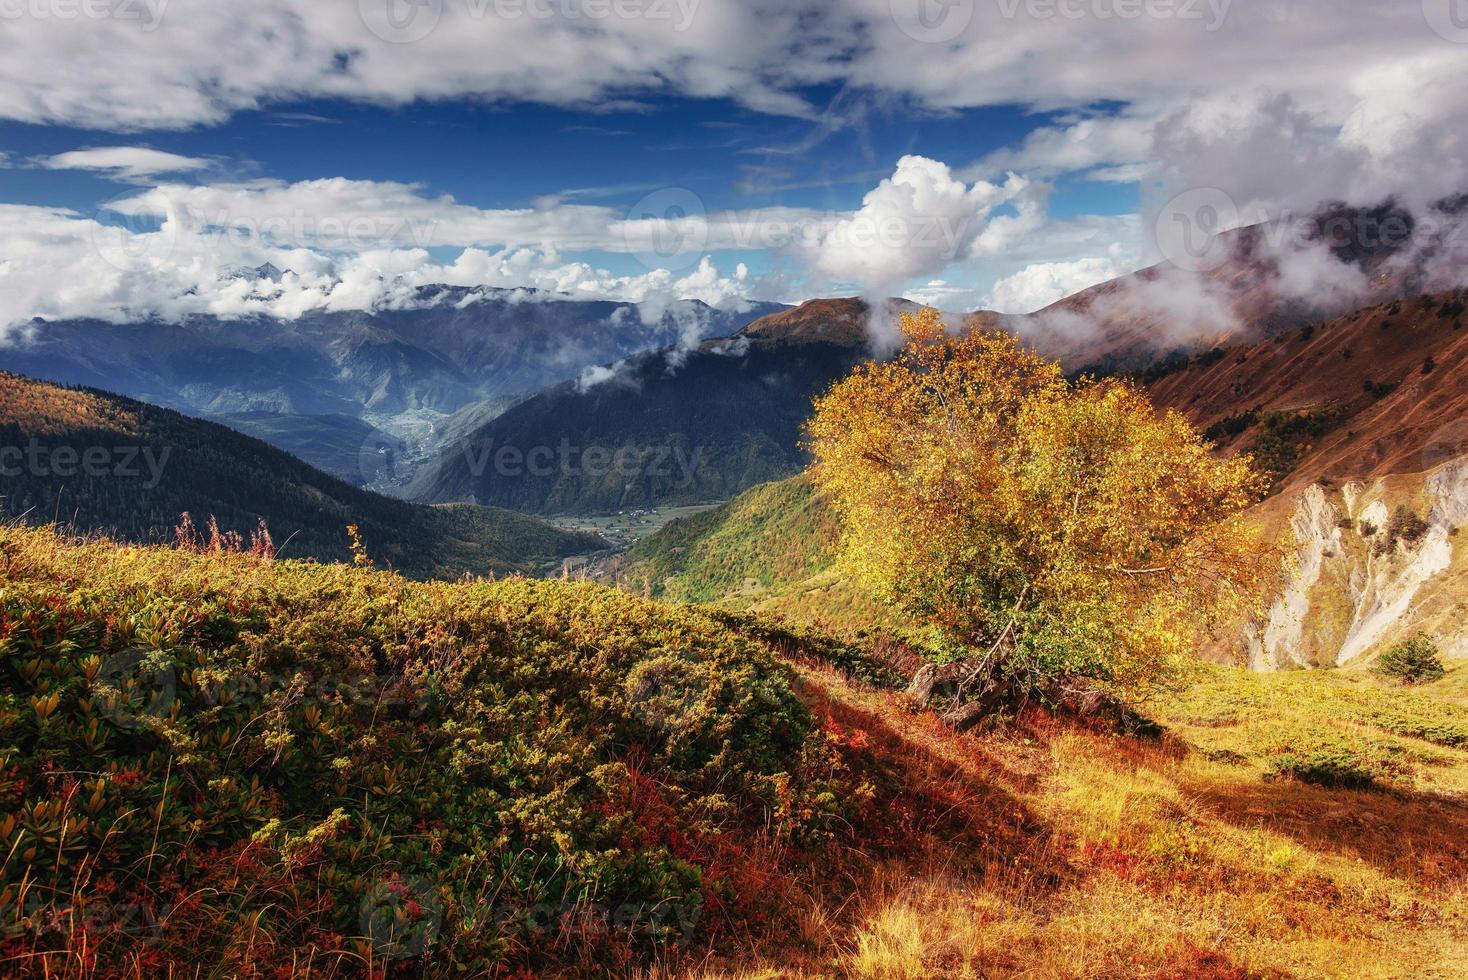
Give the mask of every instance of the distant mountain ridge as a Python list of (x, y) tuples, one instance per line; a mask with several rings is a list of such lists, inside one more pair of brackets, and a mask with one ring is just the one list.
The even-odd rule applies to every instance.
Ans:
[(867, 341), (868, 304), (857, 298), (812, 301), (756, 320), (730, 338), (705, 342), (693, 351), (675, 349), (639, 354), (610, 366), (593, 382), (565, 383), (531, 397), (471, 433), (422, 470), (406, 491), (409, 498), (431, 502), (470, 500), (535, 513), (589, 513), (727, 499), (753, 485), (791, 475), (805, 466), (800, 434), (814, 398), (871, 354)]
[(1455, 269), (1439, 267), (1444, 238), (1460, 226), (1464, 201), (1441, 202), (1432, 217), (1442, 223), (1442, 231), (1424, 231), (1412, 213), (1388, 201), (1370, 209), (1327, 204), (1306, 218), (1243, 227), (1218, 235), (1208, 260), (1193, 269), (1166, 261), (1082, 290), (1032, 313), (1010, 315), (980, 310), (961, 318), (969, 328), (1010, 330), (1073, 373), (1137, 373), (1168, 359), (1176, 361), (1201, 350), (1263, 340), (1366, 306), (1447, 288), (1455, 281)]
[[(346, 415), (402, 435), (430, 438), (430, 423), (481, 402), (502, 403), (579, 376), (583, 370), (649, 349), (695, 345), (701, 338), (732, 335), (751, 320), (784, 307), (766, 302), (720, 310), (692, 299), (657, 308), (622, 302), (584, 300), (526, 290), (447, 286), (421, 287), (404, 308), (359, 312), (316, 312), (295, 319), (191, 317), (179, 323), (154, 319), (122, 324), (85, 320), (33, 322), (0, 349), (0, 369), (59, 383), (97, 387), (202, 417), (228, 418), (239, 413), (320, 416)], [(280, 270), (263, 268), (238, 273), (256, 280), (278, 279)], [(330, 466), (328, 456), (313, 461)]]
[(598, 536), (563, 531), (536, 519), (506, 511), (469, 506), (435, 508), (403, 502), (353, 487), (263, 442), (220, 425), (95, 389), (66, 388), (0, 372), (0, 514), (32, 523), (58, 522), (80, 533), (102, 532), (128, 542), (170, 541), (185, 511), (201, 530), (214, 518), (221, 531), (248, 537), (263, 521), (285, 556), (352, 561), (346, 526), (358, 524), (370, 558), (418, 578), (539, 571), (561, 558), (606, 547)]
[[(1458, 289), (1368, 306), (1259, 341), (1209, 349), (1149, 372), (1144, 385), (1159, 407), (1183, 413), (1226, 453), (1248, 453), (1275, 481), (1276, 491), (1253, 508), (1249, 517), (1292, 553), (1263, 617), (1221, 637), (1209, 653), (1220, 659), (1241, 658), (1260, 670), (1361, 663), (1419, 629), (1430, 633), (1449, 656), (1468, 656), (1468, 630), (1461, 613), (1468, 596), (1468, 557), (1461, 534), (1468, 512), (1468, 290)], [(882, 611), (834, 570), (838, 533), (834, 517), (803, 476), (750, 489), (720, 508), (670, 523), (634, 546), (623, 561), (606, 567), (605, 579), (661, 596), (779, 612), (843, 629), (876, 622)]]

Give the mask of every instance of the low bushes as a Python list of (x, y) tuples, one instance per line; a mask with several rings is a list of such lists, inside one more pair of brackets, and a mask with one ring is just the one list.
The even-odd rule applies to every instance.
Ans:
[(1373, 785), (1376, 777), (1373, 767), (1345, 746), (1309, 749), (1279, 755), (1271, 761), (1265, 773), (1266, 780), (1291, 779), (1326, 787), (1363, 788)]
[(45, 968), (38, 952), (85, 949), (97, 969), (161, 970), (208, 961), (230, 974), (290, 969), (332, 959), (375, 968), (396, 957), (430, 972), (534, 961), (575, 948), (605, 965), (623, 962), (640, 947), (686, 936), (722, 887), (719, 864), (756, 835), (771, 835), (797, 850), (819, 843), (859, 793), (829, 750), (783, 668), (762, 644), (692, 609), (673, 609), (589, 584), (526, 581), (418, 584), (369, 569), (57, 541), (46, 531), (0, 527), (0, 852), (0, 912), (5, 970)]

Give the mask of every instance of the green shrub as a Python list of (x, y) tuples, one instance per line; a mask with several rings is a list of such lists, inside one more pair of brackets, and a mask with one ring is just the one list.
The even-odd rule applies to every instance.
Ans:
[(1258, 469), (1270, 476), (1273, 490), (1277, 490), (1303, 457), (1311, 451), (1317, 439), (1329, 433), (1350, 414), (1349, 406), (1327, 406), (1303, 411), (1272, 411), (1258, 415), (1259, 432), (1244, 451), (1253, 457)]
[[(412, 958), (411, 973), (485, 975), (577, 950), (612, 965), (690, 929), (707, 905), (727, 902), (729, 855), (765, 833), (797, 852), (820, 843), (861, 797), (793, 687), (793, 675), (763, 644), (689, 608), (667, 607), (592, 584), (530, 581), (418, 583), (367, 568), (59, 542), (47, 531), (0, 527), (0, 851), (0, 958), (77, 946), (76, 922), (102, 923), (85, 940), (102, 976), (145, 947), (158, 975), (208, 960), (224, 974), (340, 973), (346, 964)], [(252, 924), (247, 944), (232, 932), (243, 921)]]
[(1352, 788), (1364, 788), (1375, 784), (1375, 773), (1372, 766), (1346, 747), (1330, 746), (1288, 753), (1275, 757), (1270, 763), (1265, 774), (1266, 780), (1292, 779), (1305, 783), (1329, 787)]
[(1415, 684), (1436, 680), (1444, 675), (1445, 668), (1434, 641), (1424, 633), (1419, 631), (1407, 639), (1393, 646), (1378, 659), (1375, 669), (1379, 673), (1408, 684)]

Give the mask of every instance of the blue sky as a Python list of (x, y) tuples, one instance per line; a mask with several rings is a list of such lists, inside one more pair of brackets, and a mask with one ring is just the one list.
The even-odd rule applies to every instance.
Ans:
[[(752, 112), (724, 99), (644, 99), (638, 110), (600, 112), (521, 103), (495, 106), (461, 100), (390, 107), (320, 100), (281, 103), (267, 110), (243, 112), (218, 125), (151, 133), (128, 144), (216, 160), (215, 178), (305, 180), (326, 176), (414, 183), (482, 208), (526, 208), (546, 196), (626, 208), (654, 189), (673, 186), (691, 188), (712, 208), (786, 206), (838, 210), (858, 207), (864, 194), (909, 153), (962, 164), (976, 161), (1054, 122), (1056, 115), (1011, 105), (939, 112), (815, 89), (803, 93), (814, 105), (833, 107), (830, 119), (794, 119)], [(7, 198), (13, 202), (91, 210), (132, 186), (101, 173), (14, 167), (2, 174)], [(0, 121), (0, 142), (17, 162), (118, 142), (115, 135), (101, 130)], [(1050, 202), (1054, 215), (1130, 213), (1138, 207), (1135, 185), (1060, 179)]]
[[(1151, 229), (1174, 223), (1166, 208), (1202, 195), (1235, 219), (1341, 196), (1364, 200), (1462, 187), (1465, 38), (1433, 5), (1316, 0), (1204, 0), (1119, 6), (1112, 0), (729, 0), (626, 0), (615, 17), (595, 0), (544, 0), (527, 16), (523, 0), (261, 0), (248, 6), (119, 0), (92, 16), (65, 18), (36, 0), (0, 31), (0, 207), (4, 212), (0, 318), (8, 325), (36, 316), (278, 313), (393, 303), (427, 280), (659, 301), (691, 297), (717, 303), (897, 291), (954, 309), (1032, 310), (1072, 291), (1170, 255)], [(292, 274), (276, 293), (243, 296), (224, 272), (268, 260)], [(409, 16), (411, 32), (384, 31), (384, 13)], [(62, 294), (44, 285), (59, 276), (76, 286)]]

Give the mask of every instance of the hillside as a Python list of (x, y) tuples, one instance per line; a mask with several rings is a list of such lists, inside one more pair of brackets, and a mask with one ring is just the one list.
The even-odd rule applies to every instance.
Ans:
[(228, 428), (104, 392), (64, 388), (0, 372), (0, 460), (5, 466), (0, 505), (4, 514), (34, 523), (58, 521), (80, 532), (102, 531), (129, 541), (171, 541), (184, 512), (203, 533), (211, 516), (222, 530), (247, 538), (264, 522), (283, 556), (351, 561), (345, 526), (359, 524), (370, 558), (416, 576), (531, 572), (558, 558), (603, 547), (594, 536), (563, 532), (535, 519), (506, 511), (466, 506), (435, 508), (405, 503), (355, 488), (259, 441)]
[(1185, 412), (1199, 426), (1212, 429), (1223, 448), (1265, 451), (1278, 472), (1287, 468), (1293, 484), (1324, 478), (1337, 481), (1420, 471), (1468, 450), (1463, 437), (1454, 435), (1455, 424), (1468, 415), (1468, 334), (1464, 334), (1465, 292), (1455, 291), (1372, 305), (1259, 343), (1212, 351), (1193, 358), (1186, 366), (1153, 380), (1148, 389), (1158, 404)]
[(1417, 629), (1427, 629), (1453, 655), (1468, 655), (1468, 639), (1459, 610), (1468, 589), (1457, 529), (1468, 520), (1468, 427), (1468, 344), (1463, 331), (1464, 293), (1457, 291), (1375, 305), (1260, 344), (1209, 353), (1151, 384), (1158, 403), (1181, 410), (1213, 435), (1226, 451), (1249, 451), (1277, 475), (1280, 492), (1258, 508), (1258, 520), (1295, 540), (1295, 568), (1266, 622), (1235, 650), (1259, 666), (1340, 664), (1366, 657)]
[(1148, 706), (1163, 735), (1031, 709), (969, 734), (956, 734), (890, 686), (894, 667), (861, 650), (752, 619), (659, 605), (586, 583), (519, 581), (417, 584), (371, 569), (59, 541), (45, 530), (1, 527), (0, 544), (0, 723), (5, 755), (0, 961), (9, 975), (169, 975), (209, 962), (230, 975), (594, 975), (858, 977), (1335, 975), (1346, 962), (1361, 976), (1453, 976), (1468, 956), (1463, 880), (1468, 873), (1468, 681), (1461, 667), (1422, 689), (1387, 688), (1360, 671), (1261, 676), (1201, 665), (1191, 687)]
[(364, 457), (373, 446), (395, 442), (393, 437), (358, 418), (346, 414), (300, 415), (256, 411), (221, 414), (210, 419), (268, 443), (346, 482), (361, 486), (369, 482), (370, 466), (364, 465)]
[[(1084, 289), (1031, 314), (1007, 316), (981, 310), (965, 318), (969, 326), (1013, 331), (1073, 373), (1136, 372), (1213, 348), (1268, 339), (1362, 306), (1426, 292), (1434, 286), (1423, 281), (1426, 258), (1417, 250), (1434, 247), (1413, 237), (1414, 217), (1389, 201), (1372, 209), (1329, 204), (1299, 221), (1246, 226), (1217, 236), (1216, 255), (1196, 270), (1165, 262)], [(1457, 204), (1446, 202), (1430, 218), (1454, 228)]]
[(425, 502), (472, 501), (534, 513), (581, 514), (724, 500), (751, 486), (798, 472), (805, 465), (799, 438), (813, 398), (867, 356), (864, 340), (865, 303), (854, 300), (822, 301), (763, 318), (730, 340), (707, 342), (692, 352), (677, 350), (638, 355), (617, 363), (593, 381), (562, 384), (520, 403), (447, 450), (408, 487), (408, 496)]
[[(1279, 585), (1278, 599), (1266, 619), (1209, 652), (1220, 660), (1244, 659), (1259, 668), (1349, 663), (1368, 659), (1420, 628), (1432, 634), (1449, 655), (1468, 656), (1460, 605), (1468, 594), (1468, 564), (1460, 552), (1458, 528), (1468, 520), (1468, 346), (1462, 324), (1464, 293), (1456, 291), (1371, 306), (1255, 344), (1213, 349), (1143, 376), (1154, 400), (1187, 416), (1227, 453), (1246, 452), (1276, 477), (1276, 492), (1253, 511), (1253, 518), (1275, 536), (1294, 540), (1295, 572)], [(649, 581), (657, 595), (789, 614), (803, 621), (845, 628), (871, 621), (878, 611), (828, 565), (835, 546), (832, 519), (797, 481), (752, 490), (724, 507), (669, 526), (641, 542), (614, 576), (630, 589)]]
[(820, 501), (804, 474), (751, 488), (725, 504), (689, 517), (676, 519), (635, 544), (621, 560), (601, 565), (597, 579), (633, 591), (643, 590), (666, 601), (710, 603), (727, 608), (773, 614), (833, 631), (850, 632), (877, 627), (900, 635), (908, 632), (896, 614), (878, 603), (834, 567), (839, 550), (839, 528), (834, 513)]
[[(147, 319), (117, 323), (84, 320), (35, 320), (0, 338), (0, 369), (38, 379), (111, 391), (196, 416), (214, 419), (265, 440), (349, 482), (385, 489), (398, 487), (467, 424), (478, 423), (514, 401), (580, 375), (586, 369), (643, 351), (694, 344), (701, 338), (727, 336), (757, 317), (784, 308), (777, 304), (753, 303), (720, 310), (692, 300), (646, 308), (634, 303), (586, 300), (534, 290), (434, 285), (420, 287), (390, 307), (368, 311), (310, 312), (297, 318), (192, 316), (181, 320)], [(254, 291), (268, 293), (282, 288), (280, 269), (242, 271)], [(395, 469), (384, 478), (379, 465), (355, 459), (363, 448), (392, 447)], [(370, 429), (352, 444), (353, 430)]]
[[(557, 462), (555, 474), (493, 472), (458, 446), (420, 473), (407, 492), (422, 501), (474, 500), (538, 513), (580, 513), (724, 499), (762, 479), (780, 478), (799, 471), (798, 424), (811, 396), (843, 372), (855, 359), (844, 354), (883, 344), (891, 333), (858, 297), (814, 300), (755, 319), (727, 342), (708, 341), (691, 354), (680, 348), (666, 368), (657, 353), (642, 354), (541, 393), (469, 435), (465, 443), (522, 452), (561, 448), (625, 454), (627, 472), (586, 474)], [(1389, 302), (1421, 289), (1409, 239), (1384, 238), (1366, 247), (1343, 234), (1412, 218), (1388, 204), (1375, 209), (1325, 208), (1296, 226), (1249, 226), (1219, 236), (1222, 260), (1197, 272), (1166, 262), (1090, 287), (1031, 314), (1009, 316), (983, 310), (951, 319), (969, 329), (1001, 329), (1014, 333), (1074, 374), (1161, 372), (1178, 368), (1199, 352), (1275, 338), (1379, 299)], [(700, 458), (699, 473), (674, 481), (645, 472), (648, 459), (674, 450)], [(890, 299), (881, 319), (891, 319), (908, 302)], [(768, 377), (772, 390), (762, 390), (752, 379)]]

